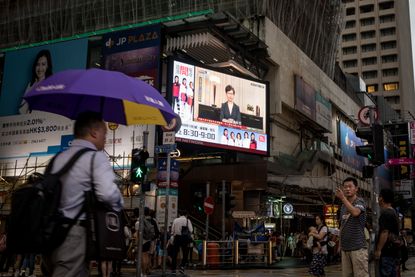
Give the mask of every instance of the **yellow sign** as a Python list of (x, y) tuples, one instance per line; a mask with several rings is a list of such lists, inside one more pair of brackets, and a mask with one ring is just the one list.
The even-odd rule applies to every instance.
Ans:
[(117, 129), (119, 125), (120, 124), (115, 123), (111, 123), (109, 122), (108, 124), (108, 128), (113, 131)]

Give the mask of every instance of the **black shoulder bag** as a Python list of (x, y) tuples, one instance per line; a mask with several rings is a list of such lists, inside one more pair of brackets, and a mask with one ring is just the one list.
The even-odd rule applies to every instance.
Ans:
[(85, 206), (87, 217), (87, 241), (86, 260), (121, 260), (125, 258), (126, 254), (125, 238), (122, 223), (122, 211), (116, 211), (96, 198), (94, 181), (93, 176), (93, 165), (95, 153), (91, 161), (91, 190), (86, 192), (85, 193)]

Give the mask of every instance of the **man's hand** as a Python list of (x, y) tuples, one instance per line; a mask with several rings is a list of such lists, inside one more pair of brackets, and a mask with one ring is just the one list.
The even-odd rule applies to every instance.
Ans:
[(335, 193), (336, 197), (340, 199), (341, 200), (345, 199), (343, 198), (345, 197), (343, 192), (341, 188), (339, 187), (337, 187)]

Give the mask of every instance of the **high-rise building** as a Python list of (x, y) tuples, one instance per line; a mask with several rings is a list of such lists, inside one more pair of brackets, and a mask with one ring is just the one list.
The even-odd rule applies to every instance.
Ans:
[(345, 6), (344, 28), (342, 34), (338, 56), (340, 65), (345, 72), (362, 77), (366, 84), (367, 92), (384, 98), (400, 116), (400, 120), (413, 120), (415, 116), (414, 64), (414, 54), (413, 50), (415, 46), (412, 42), (414, 37), (410, 34), (414, 32), (411, 22), (415, 20), (415, 2), (407, 0), (344, 0)]

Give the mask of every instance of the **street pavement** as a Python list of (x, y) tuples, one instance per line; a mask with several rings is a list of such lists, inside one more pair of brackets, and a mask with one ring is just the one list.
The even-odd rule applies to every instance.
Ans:
[[(206, 269), (186, 270), (185, 275), (176, 275), (168, 274), (165, 276), (172, 277), (176, 276), (179, 277), (201, 277), (205, 276), (207, 277), (211, 276), (228, 277), (247, 277), (256, 276), (254, 277), (289, 276), (302, 277), (311, 276), (308, 272), (308, 268), (306, 264), (299, 259), (289, 258), (285, 258), (285, 260), (270, 266), (266, 268), (257, 266), (258, 267), (252, 266), (240, 269)], [(334, 265), (328, 265), (325, 269), (326, 273), (326, 277), (337, 277), (341, 276), (341, 267), (339, 263)], [(415, 257), (411, 257), (406, 264), (409, 270), (401, 273), (401, 277), (415, 277)], [(122, 277), (131, 277), (135, 276), (135, 268), (124, 268)], [(147, 277), (162, 276), (160, 270), (157, 270)], [(374, 276), (374, 267), (372, 264), (371, 269), (371, 276)]]

